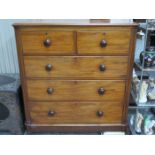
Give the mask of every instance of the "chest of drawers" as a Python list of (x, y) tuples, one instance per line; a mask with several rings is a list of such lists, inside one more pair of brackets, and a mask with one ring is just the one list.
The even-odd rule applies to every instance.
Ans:
[(120, 24), (113, 24), (109, 23), (99, 24), (91, 23), (79, 24), (40, 24), (34, 23), (22, 24), (14, 24), (15, 29), (21, 77), (24, 101), (25, 109), (26, 121), (25, 123), (28, 131), (33, 132), (88, 132), (117, 131), (124, 131), (127, 126), (127, 113), (130, 90), (130, 85), (133, 61), (135, 38), (137, 25), (132, 23)]

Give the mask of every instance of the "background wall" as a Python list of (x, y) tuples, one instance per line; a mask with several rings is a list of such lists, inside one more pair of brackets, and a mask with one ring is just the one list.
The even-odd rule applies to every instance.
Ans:
[[(37, 22), (35, 21), (44, 22), (57, 22), (55, 23), (64, 22), (86, 22), (89, 20), (87, 19), (66, 19), (60, 20), (62, 19), (54, 20), (45, 20), (37, 19), (39, 20), (29, 19), (10, 19), (4, 20), (0, 19), (0, 74), (3, 73), (19, 73), (18, 60), (17, 55), (16, 44), (14, 30), (12, 26), (13, 23), (20, 22), (33, 22), (31, 21)], [(124, 19), (126, 20), (121, 20), (122, 23), (123, 22), (127, 22), (131, 20)], [(120, 20), (113, 19), (113, 21), (120, 21)], [(139, 47), (136, 48), (139, 49)]]
[(0, 73), (17, 73), (19, 72), (18, 65), (17, 55), (16, 51), (15, 38), (13, 29), (12, 24), (16, 20), (0, 20)]

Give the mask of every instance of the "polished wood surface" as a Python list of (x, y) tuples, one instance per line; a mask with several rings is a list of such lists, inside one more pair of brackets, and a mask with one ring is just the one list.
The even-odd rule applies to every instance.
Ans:
[[(124, 116), (122, 120), (123, 124), (124, 123), (128, 122), (128, 108), (130, 95), (131, 89), (132, 73), (133, 73), (134, 57), (134, 52), (135, 48), (136, 38), (137, 29), (132, 29), (130, 38), (131, 42), (130, 40), (130, 46), (129, 53), (130, 51), (128, 66), (128, 71), (127, 76), (128, 74), (128, 79), (125, 92), (126, 96), (125, 94), (124, 106), (123, 115)], [(128, 127), (128, 124), (127, 125)]]
[[(22, 33), (21, 39), (22, 38), (23, 49), (23, 53), (27, 53), (25, 54), (32, 53), (37, 54), (41, 53), (56, 54), (73, 54), (74, 50), (75, 52), (74, 39), (74, 33), (69, 31), (37, 31), (33, 32), (30, 32)], [(46, 45), (46, 42), (48, 39), (49, 45)]]
[(35, 19), (35, 21), (20, 23), (14, 23), (13, 26), (17, 28), (26, 27), (44, 27), (49, 26), (54, 27), (52, 26), (63, 27), (71, 27), (69, 26), (75, 27), (73, 26), (78, 27), (76, 26), (84, 27), (82, 26), (88, 27), (92, 27), (96, 26), (101, 27), (107, 27), (105, 26), (110, 27), (137, 27), (138, 24), (131, 21), (132, 22), (127, 21), (129, 22), (124, 22), (124, 19), (123, 21), (120, 19), (114, 20), (110, 20), (106, 22), (105, 23), (105, 19), (104, 18), (104, 22), (96, 22), (91, 20), (81, 21), (77, 20), (77, 23), (76, 21), (72, 22), (66, 21), (68, 22), (60, 21), (56, 23), (55, 23), (52, 21), (48, 20), (48, 23), (47, 20), (43, 21), (36, 21)]
[[(56, 56), (25, 56), (24, 59), (26, 77), (33, 78), (56, 78), (63, 79), (61, 78), (73, 79), (107, 79), (111, 78), (118, 79), (125, 79), (127, 75), (127, 71), (128, 57), (122, 56), (115, 57), (105, 56), (104, 57), (100, 56), (90, 57), (86, 56), (82, 57), (76, 56), (60, 56), (62, 57)], [(102, 70), (101, 65), (104, 65), (104, 70)], [(49, 70), (48, 71), (47, 66), (49, 66)]]
[[(125, 81), (121, 80), (114, 81), (114, 80), (87, 80), (27, 80), (27, 85), (28, 99), (31, 100), (37, 100), (56, 101), (63, 101), (67, 100), (72, 101), (92, 101), (90, 100), (97, 101), (122, 101), (124, 97), (125, 83)], [(101, 87), (102, 88), (106, 91), (103, 95), (100, 95), (98, 91)], [(52, 88), (54, 92), (50, 94), (46, 92), (48, 88)]]
[(51, 132), (56, 133), (66, 133), (73, 134), (78, 133), (89, 134), (96, 133), (101, 134), (101, 130), (102, 132), (107, 131), (112, 131), (116, 132), (116, 131), (120, 132), (120, 131), (124, 132), (126, 129), (126, 125), (124, 124), (115, 124), (117, 123), (109, 124), (78, 124), (57, 124), (53, 125), (49, 124), (32, 124), (26, 123), (26, 126), (30, 129), (28, 130), (30, 134), (34, 132), (43, 132), (47, 133)]
[[(93, 124), (112, 123), (121, 123), (122, 113), (122, 103), (116, 102), (70, 102), (40, 102), (34, 103), (32, 102), (30, 106), (30, 110), (31, 118), (34, 124), (84, 124)], [(50, 110), (55, 112), (54, 116), (49, 115)], [(98, 112), (103, 112), (103, 116), (98, 116)]]
[[(98, 32), (100, 31), (82, 31), (77, 33), (77, 43), (78, 53), (81, 54), (104, 54), (115, 55), (119, 54), (128, 55), (129, 46), (130, 38), (130, 31), (120, 31), (116, 29), (117, 30), (112, 30), (108, 31), (108, 30), (103, 31), (105, 30)], [(104, 41), (106, 44), (106, 46), (103, 46)]]
[(134, 49), (137, 24), (129, 23), (122, 24), (114, 23), (110, 23), (98, 24), (94, 23), (76, 24), (37, 24), (30, 23), (28, 24), (14, 24), (16, 37), (20, 67), (21, 78), (26, 118), (26, 122), (25, 122), (28, 132), (39, 132), (49, 131), (58, 132), (93, 132), (125, 130), (127, 125), (127, 113), (133, 62)]

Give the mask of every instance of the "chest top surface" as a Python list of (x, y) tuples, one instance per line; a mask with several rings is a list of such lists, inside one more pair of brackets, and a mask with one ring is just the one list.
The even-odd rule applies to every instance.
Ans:
[(72, 22), (73, 21), (68, 22), (64, 22), (64, 20), (57, 22), (53, 22), (49, 20), (48, 22), (46, 21), (36, 21), (16, 23), (13, 24), (14, 27), (20, 27), (27, 26), (25, 27), (32, 26), (91, 26), (89, 27), (94, 26), (100, 27), (103, 26), (116, 26), (131, 27), (137, 26), (139, 24), (132, 22), (125, 22), (121, 20), (113, 20), (115, 21), (111, 20), (105, 20), (105, 22), (100, 21), (98, 22), (94, 21), (96, 20), (90, 21), (92, 20), (85, 21), (79, 20)]

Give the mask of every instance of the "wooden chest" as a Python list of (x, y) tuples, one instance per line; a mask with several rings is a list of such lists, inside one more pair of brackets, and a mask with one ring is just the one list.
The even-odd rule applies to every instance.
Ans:
[(114, 131), (125, 131), (127, 124), (127, 113), (130, 90), (130, 85), (133, 62), (134, 48), (137, 25), (132, 23), (120, 24), (110, 23), (98, 24), (94, 23), (74, 24), (53, 24), (49, 23), (45, 24), (30, 23), (28, 24), (14, 24), (15, 29), (19, 60), (24, 101), (26, 118), (26, 124), (28, 131), (37, 132), (91, 132)]

